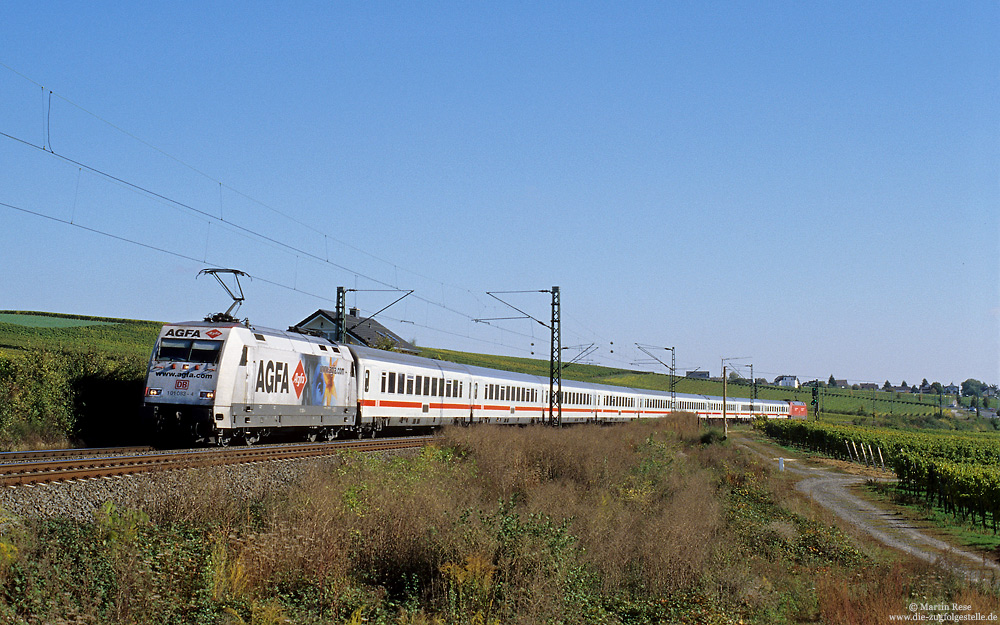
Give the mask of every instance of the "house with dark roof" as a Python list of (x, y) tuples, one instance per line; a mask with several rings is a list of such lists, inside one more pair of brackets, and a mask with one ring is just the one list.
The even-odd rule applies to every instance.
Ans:
[[(348, 343), (372, 347), (382, 347), (388, 344), (392, 345), (394, 350), (404, 353), (417, 354), (417, 349), (412, 345), (374, 319), (361, 317), (357, 308), (351, 308), (345, 316), (345, 326)], [(298, 323), (296, 327), (315, 331), (329, 340), (335, 340), (337, 312), (320, 309)]]

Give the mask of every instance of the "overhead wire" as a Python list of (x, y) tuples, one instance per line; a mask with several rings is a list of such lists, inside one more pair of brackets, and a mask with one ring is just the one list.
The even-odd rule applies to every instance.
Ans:
[[(400, 270), (412, 275), (470, 295), (483, 307), (483, 303), (477, 293), (465, 287), (448, 283), (412, 270), (330, 235), (313, 225), (229, 186), (188, 163), (57, 93), (49, 89), (45, 110), (42, 145), (0, 130), (0, 136), (41, 151), (77, 167), (79, 172), (86, 171), (192, 215), (208, 224), (216, 223), (224, 229), (290, 253), (297, 259), (303, 257), (332, 267), (382, 286), (399, 289), (400, 286), (329, 259), (328, 240), (334, 242), (393, 268), (396, 283)], [(109, 127), (219, 186), (220, 203), (218, 216), (142, 185), (128, 180), (97, 167), (54, 151), (51, 136), (52, 96), (89, 115)], [(324, 236), (325, 250), (323, 256), (242, 225), (233, 219), (226, 219), (222, 211), (222, 196), (224, 189), (312, 232)], [(207, 262), (208, 250), (202, 259), (90, 227), (75, 223), (76, 204), (79, 196), (79, 177), (74, 198), (73, 215), (70, 221), (0, 201), (3, 206), (33, 215), (195, 262)], [(475, 320), (474, 316), (445, 303), (415, 293), (415, 299), (470, 321)], [(272, 280), (258, 278), (262, 282), (302, 293), (326, 301), (334, 301), (328, 297), (306, 291)], [(482, 323), (507, 334), (533, 340), (533, 335), (486, 322)], [(488, 343), (494, 342), (422, 324), (415, 324), (433, 331)], [(0, 61), (0, 66), (44, 90), (45, 86)], [(499, 343), (507, 348), (526, 352), (531, 351), (516, 345)], [(582, 336), (574, 331), (569, 335)]]

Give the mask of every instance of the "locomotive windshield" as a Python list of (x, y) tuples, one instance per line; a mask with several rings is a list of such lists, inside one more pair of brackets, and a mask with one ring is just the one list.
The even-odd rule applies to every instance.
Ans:
[(222, 341), (163, 338), (160, 343), (156, 359), (162, 361), (191, 362), (213, 364), (217, 364), (221, 350)]

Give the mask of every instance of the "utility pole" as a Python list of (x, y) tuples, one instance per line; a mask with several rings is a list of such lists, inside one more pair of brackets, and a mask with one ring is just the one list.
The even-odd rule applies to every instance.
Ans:
[[(549, 408), (548, 417), (550, 425), (562, 425), (562, 363), (560, 287), (554, 286), (549, 290), (525, 291), (507, 291), (485, 292), (491, 297), (522, 315), (518, 317), (502, 317), (474, 319), (475, 322), (483, 322), (519, 319), (530, 319), (549, 329), (551, 334), (550, 351), (550, 373)], [(497, 293), (504, 294), (529, 293), (551, 293), (552, 297), (551, 323), (548, 325), (509, 303), (497, 296)]]
[[(398, 289), (376, 290), (369, 290), (347, 289), (342, 286), (338, 286), (335, 317), (335, 342), (346, 343), (348, 339), (348, 332), (359, 326), (363, 323), (372, 319), (379, 314), (413, 293), (413, 289), (407, 290)], [(346, 328), (346, 292), (402, 292), (403, 295), (371, 315), (354, 323), (350, 328)]]
[(675, 347), (664, 347), (662, 349), (671, 351), (671, 364), (668, 366), (650, 350), (659, 348), (635, 343), (636, 347), (664, 366), (668, 368), (669, 376), (669, 387), (671, 398), (670, 411), (676, 411), (676, 366)]
[(676, 411), (676, 374), (675, 351), (675, 347), (670, 347), (671, 354), (670, 383), (671, 405), (671, 411)]
[(562, 378), (561, 335), (560, 322), (561, 318), (560, 301), (560, 290), (558, 286), (553, 286), (551, 290), (552, 298), (550, 356), (550, 382), (549, 405), (549, 417), (551, 425), (562, 426)]
[(335, 342), (340, 343), (346, 342), (346, 291), (344, 286), (338, 286), (337, 290), (335, 320)]
[(723, 365), (722, 373), (723, 381), (723, 412), (724, 432), (724, 436), (728, 438), (727, 404), (727, 388), (726, 365)]
[(723, 396), (724, 400), (723, 405), (723, 410), (724, 430), (728, 436), (727, 414), (726, 407), (726, 391), (727, 387), (726, 362), (732, 360), (745, 360), (753, 357), (730, 357), (721, 359), (723, 379)]

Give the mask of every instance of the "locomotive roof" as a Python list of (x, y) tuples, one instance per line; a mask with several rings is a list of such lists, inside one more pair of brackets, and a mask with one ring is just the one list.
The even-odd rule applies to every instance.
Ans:
[(338, 345), (321, 336), (317, 336), (310, 334), (259, 326), (255, 326), (237, 321), (184, 321), (182, 322), (171, 322), (163, 325), (176, 326), (210, 327), (221, 328), (238, 328), (245, 329), (257, 334), (286, 338), (290, 339), (337, 346)]

